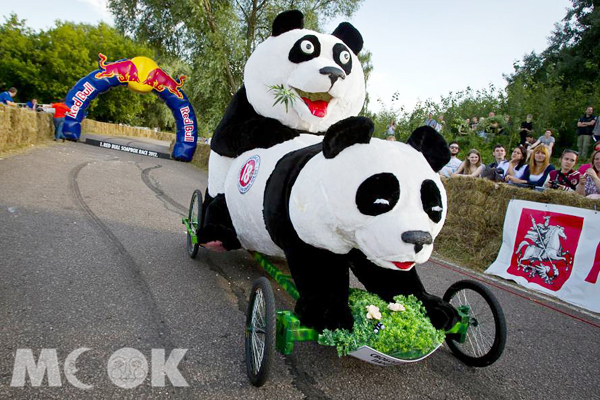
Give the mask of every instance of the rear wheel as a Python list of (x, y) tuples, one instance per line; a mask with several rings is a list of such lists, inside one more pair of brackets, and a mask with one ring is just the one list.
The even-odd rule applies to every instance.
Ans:
[(491, 291), (477, 281), (464, 280), (454, 283), (445, 293), (443, 299), (448, 302), (457, 309), (461, 306), (469, 306), (469, 324), (464, 343), (460, 343), (454, 336), (449, 335), (446, 339), (447, 345), (458, 359), (471, 366), (478, 367), (483, 367), (493, 364), (502, 355), (506, 342), (507, 332), (504, 314), (497, 300)]
[(252, 385), (259, 387), (263, 385), (268, 378), (273, 355), (275, 349), (276, 319), (275, 301), (270, 282), (265, 277), (261, 277), (253, 283), (247, 314), (245, 336), (245, 345), (247, 374)]
[[(198, 230), (201, 224), (202, 212), (202, 196), (201, 192), (197, 188), (193, 193), (190, 203), (188, 218), (190, 226), (196, 237), (197, 237)], [(199, 243), (193, 243), (193, 239), (189, 232), (187, 234), (187, 250), (188, 254), (191, 258), (195, 258), (198, 252), (199, 247)]]

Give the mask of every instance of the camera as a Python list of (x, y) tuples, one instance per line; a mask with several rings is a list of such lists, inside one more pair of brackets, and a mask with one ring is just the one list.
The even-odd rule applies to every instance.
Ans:
[(559, 183), (556, 181), (551, 181), (550, 184), (550, 188), (554, 189), (558, 189), (559, 187)]

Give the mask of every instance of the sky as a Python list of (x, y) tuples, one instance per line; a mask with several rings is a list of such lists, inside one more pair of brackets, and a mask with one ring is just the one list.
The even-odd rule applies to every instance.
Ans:
[[(568, 0), (366, 0), (350, 21), (361, 32), (367, 49), (372, 53), (373, 71), (368, 82), (371, 111), (380, 111), (379, 98), (387, 108), (397, 110), (402, 106), (411, 111), (417, 102), (429, 99), (439, 101), (441, 97), (470, 87), (475, 90), (487, 88), (491, 84), (503, 89), (506, 83), (502, 75), (513, 72), (513, 63), (532, 51), (541, 52), (546, 48), (555, 23), (561, 21), (572, 2)], [(106, 8), (106, 0), (0, 0), (0, 15), (7, 17), (13, 12), (26, 21), (27, 26), (36, 30), (52, 28), (58, 20), (96, 24), (101, 21), (114, 25), (114, 20)], [(337, 19), (327, 24), (325, 32), (331, 32), (343, 19)], [(399, 92), (399, 99), (392, 102), (392, 94)]]

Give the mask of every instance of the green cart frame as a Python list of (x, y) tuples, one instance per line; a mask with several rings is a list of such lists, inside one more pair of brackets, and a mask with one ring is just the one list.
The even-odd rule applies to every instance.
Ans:
[[(450, 330), (446, 331), (446, 343), (455, 356), (467, 365), (475, 367), (483, 367), (493, 364), (502, 354), (505, 346), (507, 333), (504, 312), (492, 292), (479, 282), (470, 280), (461, 280), (450, 286), (444, 294), (443, 299), (453, 305), (460, 315), (460, 320)], [(250, 382), (255, 386), (262, 386), (267, 381), (275, 349), (286, 356), (292, 353), (296, 342), (314, 341), (318, 343), (319, 334), (316, 330), (302, 325), (298, 317), (291, 311), (276, 310), (274, 294), (270, 281), (265, 277), (261, 277), (253, 282), (246, 316), (245, 345), (247, 372)], [(202, 196), (200, 190), (195, 190), (191, 199), (188, 217), (182, 219), (187, 231), (187, 251), (190, 258), (195, 258), (200, 247), (197, 236), (198, 228), (201, 224)], [(291, 276), (285, 274), (260, 253), (251, 251), (252, 256), (262, 268), (276, 282), (296, 301), (300, 296)]]

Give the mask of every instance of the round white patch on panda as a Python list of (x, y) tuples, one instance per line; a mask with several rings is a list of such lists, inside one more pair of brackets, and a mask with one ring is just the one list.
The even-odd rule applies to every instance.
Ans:
[(249, 191), (255, 180), (259, 170), (260, 162), (260, 156), (254, 155), (247, 160), (243, 165), (240, 170), (238, 176), (238, 186), (239, 192), (243, 194)]

